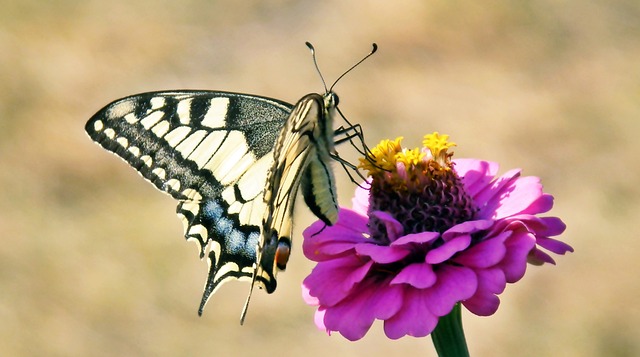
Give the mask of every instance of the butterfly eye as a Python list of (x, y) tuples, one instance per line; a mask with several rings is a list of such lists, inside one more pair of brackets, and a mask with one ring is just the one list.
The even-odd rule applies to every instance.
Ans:
[(279, 270), (285, 270), (290, 255), (291, 249), (290, 244), (284, 241), (280, 241), (276, 250), (275, 257), (275, 262)]
[(334, 106), (338, 106), (339, 102), (339, 96), (338, 98), (337, 94), (333, 93), (332, 97), (333, 99)]

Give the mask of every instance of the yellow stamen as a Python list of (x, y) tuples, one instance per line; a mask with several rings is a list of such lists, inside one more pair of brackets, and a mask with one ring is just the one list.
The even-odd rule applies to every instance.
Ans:
[(366, 157), (360, 159), (360, 163), (358, 167), (368, 171), (371, 176), (385, 172), (392, 173), (397, 171), (397, 164), (400, 163), (411, 176), (415, 173), (426, 171), (436, 174), (450, 170), (450, 160), (453, 154), (449, 152), (450, 147), (456, 146), (455, 142), (448, 142), (449, 135), (440, 135), (437, 131), (424, 136), (423, 144), (425, 148), (403, 149), (401, 145), (402, 137), (398, 137), (394, 140), (385, 139), (371, 149), (371, 154)]
[(401, 162), (408, 168), (417, 166), (421, 162), (425, 155), (425, 153), (421, 152), (419, 148), (416, 148), (411, 150), (405, 149), (395, 155), (396, 162)]
[(453, 142), (448, 142), (449, 135), (441, 135), (437, 132), (433, 132), (432, 134), (428, 134), (424, 136), (423, 145), (430, 150), (432, 154), (435, 161), (444, 166), (446, 166), (447, 159), (453, 155), (448, 153), (448, 149), (457, 145)]
[(395, 169), (396, 160), (395, 157), (397, 153), (402, 151), (401, 142), (404, 137), (398, 137), (394, 140), (387, 139), (383, 140), (371, 150), (371, 155), (367, 158), (361, 158), (359, 168), (367, 170), (371, 174), (378, 171), (390, 171)]

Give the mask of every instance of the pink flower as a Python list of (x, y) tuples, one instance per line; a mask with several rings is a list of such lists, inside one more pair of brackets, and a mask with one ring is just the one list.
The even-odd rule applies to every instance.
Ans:
[(497, 163), (472, 159), (450, 160), (448, 137), (434, 133), (425, 137), (425, 149), (408, 150), (400, 148), (400, 140), (384, 141), (373, 150), (373, 156), (361, 164), (372, 176), (369, 189), (357, 188), (351, 209), (342, 208), (335, 226), (327, 227), (319, 220), (304, 231), (303, 251), (306, 257), (318, 263), (303, 283), (303, 297), (308, 304), (319, 307), (314, 318), (318, 327), (328, 332), (337, 331), (349, 340), (357, 340), (363, 337), (376, 319), (384, 321), (384, 331), (389, 338), (396, 339), (406, 335), (421, 337), (432, 333), (441, 317), (449, 313), (456, 303), (461, 303), (474, 314), (484, 316), (495, 314), (500, 303), (498, 295), (503, 292), (507, 283), (515, 283), (525, 275), (527, 262), (535, 264), (556, 263), (548, 253), (564, 254), (573, 250), (569, 245), (551, 238), (562, 233), (566, 225), (557, 217), (537, 217), (553, 207), (553, 196), (544, 193), (539, 179), (535, 177), (522, 177), (519, 170), (512, 170), (497, 178)]

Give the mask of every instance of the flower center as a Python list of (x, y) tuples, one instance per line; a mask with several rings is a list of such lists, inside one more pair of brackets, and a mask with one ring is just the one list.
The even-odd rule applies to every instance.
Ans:
[[(360, 167), (368, 170), (372, 178), (370, 192), (369, 213), (376, 211), (384, 211), (400, 222), (404, 230), (403, 235), (428, 231), (441, 233), (459, 223), (473, 219), (477, 210), (472, 199), (465, 190), (461, 180), (453, 169), (452, 154), (448, 150), (456, 144), (447, 141), (448, 136), (436, 133), (425, 135), (423, 149), (402, 149), (400, 145), (401, 137), (393, 141), (385, 140), (371, 150), (371, 155), (366, 159), (361, 159)], [(395, 238), (387, 233), (385, 223), (374, 215), (370, 215), (369, 224), (371, 237), (381, 242), (388, 243)]]

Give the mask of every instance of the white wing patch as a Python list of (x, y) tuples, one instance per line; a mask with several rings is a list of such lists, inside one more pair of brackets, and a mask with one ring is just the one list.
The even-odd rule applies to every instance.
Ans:
[(159, 167), (157, 167), (152, 170), (152, 173), (162, 180), (165, 180), (166, 178), (166, 172), (163, 168)]
[(140, 120), (140, 124), (142, 124), (147, 130), (154, 126), (157, 123), (163, 118), (164, 114), (164, 112), (160, 111), (155, 111), (150, 114), (144, 118)]
[(243, 154), (241, 158), (236, 161), (233, 166), (229, 168), (226, 172), (222, 172), (221, 169), (219, 180), (224, 185), (229, 184), (236, 181), (243, 174), (257, 161), (255, 157), (249, 150)]
[(116, 140), (116, 142), (122, 146), (122, 147), (126, 149), (127, 148), (129, 144), (127, 139), (123, 137), (118, 137)]
[(164, 106), (166, 101), (164, 97), (155, 97), (150, 100), (151, 106), (152, 109), (155, 110), (159, 109)]
[(192, 130), (192, 128), (185, 126), (179, 126), (164, 136), (164, 140), (166, 140), (169, 145), (174, 148), (183, 141)]
[(165, 183), (165, 187), (169, 188), (174, 191), (179, 191), (181, 185), (179, 180), (175, 179), (170, 179)]
[[(221, 266), (220, 266), (216, 274), (216, 277), (223, 276), (228, 273), (231, 272), (238, 271), (240, 267), (236, 264), (232, 262), (229, 262), (225, 264)], [(237, 280), (241, 280), (243, 279), (239, 279)]]
[(181, 153), (184, 158), (188, 157), (200, 143), (207, 134), (207, 131), (203, 130), (198, 130), (185, 138), (179, 145), (174, 148)]
[(115, 138), (116, 134), (114, 130), (110, 128), (108, 128), (104, 130), (104, 133), (108, 138), (113, 140)]
[(140, 119), (133, 113), (130, 113), (124, 116), (125, 121), (129, 123), (129, 124), (133, 124), (137, 123)]
[(97, 131), (102, 131), (104, 127), (104, 124), (102, 120), (96, 120), (94, 124), (94, 130)]
[(108, 108), (105, 115), (107, 119), (112, 120), (116, 120), (123, 117), (127, 120), (127, 116), (132, 115), (135, 117), (132, 112), (134, 111), (136, 103), (133, 100), (130, 99), (121, 101), (115, 103)]
[(224, 127), (226, 120), (228, 110), (229, 102), (229, 98), (225, 97), (220, 97), (211, 99), (210, 107), (202, 121), (202, 125), (212, 128), (220, 128)]
[(262, 177), (266, 177), (267, 174), (273, 162), (273, 157), (270, 155), (266, 155), (254, 163), (236, 183), (245, 200), (249, 200), (255, 198), (263, 192), (264, 188), (261, 183), (256, 185), (255, 178)]
[(202, 200), (202, 198), (201, 194), (197, 191), (193, 189), (189, 188), (186, 188), (182, 193), (188, 200), (198, 202)]
[(158, 123), (152, 127), (151, 131), (157, 136), (159, 137), (163, 137), (169, 130), (170, 129), (170, 125), (168, 121), (167, 120), (163, 120)]
[(246, 155), (249, 150), (243, 135), (237, 131), (231, 131), (216, 150), (215, 155), (207, 157), (209, 160), (204, 167), (213, 173), (218, 179), (227, 183), (235, 181), (235, 180), (224, 179), (231, 170), (241, 161), (242, 157)]
[(180, 101), (177, 106), (177, 110), (176, 112), (178, 116), (180, 123), (184, 125), (188, 125), (190, 123), (191, 119), (191, 108), (192, 98), (188, 98)]
[(133, 156), (138, 157), (140, 156), (140, 151), (138, 147), (134, 146), (130, 146), (128, 149), (128, 150)]
[(205, 165), (211, 158), (216, 153), (222, 142), (226, 136), (226, 132), (220, 131), (213, 131), (207, 135), (191, 153), (187, 158), (195, 162), (200, 169), (204, 167)]
[[(189, 212), (195, 216), (199, 214), (200, 206), (199, 207), (200, 202), (190, 201), (186, 201), (182, 204), (181, 209), (182, 209)], [(185, 232), (188, 232), (188, 227), (185, 227)]]
[(187, 226), (185, 230), (186, 234), (186, 236), (193, 236), (197, 235), (200, 236), (200, 240), (204, 242), (208, 239), (208, 232), (206, 228), (202, 225), (201, 224), (197, 224), (190, 227)]
[(142, 160), (146, 166), (151, 167), (153, 163), (153, 159), (148, 155), (144, 155), (140, 157), (140, 160)]

